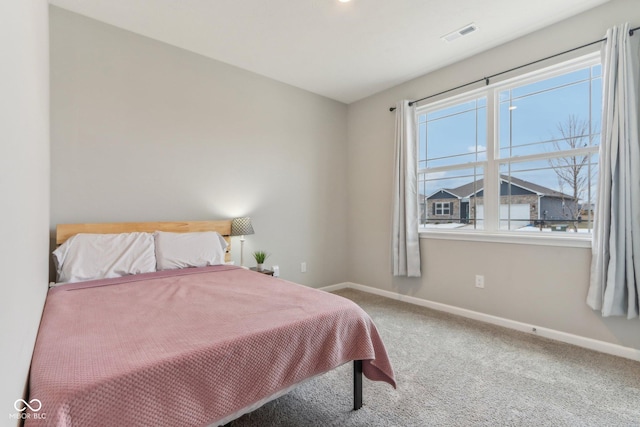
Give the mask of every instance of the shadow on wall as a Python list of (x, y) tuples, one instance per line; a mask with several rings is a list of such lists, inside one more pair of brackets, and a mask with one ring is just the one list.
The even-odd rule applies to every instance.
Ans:
[(401, 295), (410, 296), (416, 296), (419, 290), (422, 286), (423, 277), (392, 277), (392, 281), (391, 286), (394, 291)]
[[(611, 341), (616, 344), (637, 349), (640, 349), (640, 323), (637, 318), (629, 319), (625, 316), (618, 316), (604, 317), (596, 310), (593, 312), (600, 318), (602, 323), (613, 338)], [(634, 337), (634, 339), (630, 341), (629, 337)], [(638, 354), (640, 357), (640, 350), (638, 350)], [(585, 297), (585, 307), (586, 305), (586, 295)]]
[(49, 267), (49, 282), (54, 282), (56, 279), (56, 268), (54, 264), (53, 259), (52, 252), (57, 248), (56, 239), (56, 234), (55, 229), (50, 231), (50, 242), (48, 255)]

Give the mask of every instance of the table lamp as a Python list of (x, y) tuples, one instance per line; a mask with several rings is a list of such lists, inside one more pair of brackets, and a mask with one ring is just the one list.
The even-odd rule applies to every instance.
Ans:
[(231, 229), (231, 236), (240, 236), (241, 248), (241, 262), (240, 260), (241, 267), (244, 267), (243, 248), (244, 243), (245, 239), (245, 235), (250, 235), (254, 233), (250, 217), (240, 217), (232, 220)]

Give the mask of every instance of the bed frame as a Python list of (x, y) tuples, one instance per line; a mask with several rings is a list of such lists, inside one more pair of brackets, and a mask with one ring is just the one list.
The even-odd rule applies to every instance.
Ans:
[[(216, 220), (214, 221), (191, 221), (169, 222), (133, 222), (111, 223), (90, 223), (68, 224), (58, 224), (56, 230), (56, 244), (60, 245), (73, 236), (79, 233), (108, 234), (135, 232), (152, 232), (156, 231), (175, 232), (191, 232), (214, 231), (221, 234), (228, 244), (225, 256), (225, 261), (231, 261), (231, 241), (230, 237), (231, 231), (231, 220)], [(362, 406), (363, 395), (362, 388), (362, 360), (353, 360), (353, 382), (354, 386), (353, 403), (354, 410), (359, 410)]]

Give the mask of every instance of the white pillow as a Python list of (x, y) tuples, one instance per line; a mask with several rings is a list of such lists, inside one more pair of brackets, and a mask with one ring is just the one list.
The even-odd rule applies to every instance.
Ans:
[(156, 262), (158, 271), (191, 267), (199, 267), (224, 264), (227, 243), (219, 233), (215, 232), (202, 232), (176, 233), (156, 231), (154, 234), (155, 240)]
[(61, 283), (85, 281), (106, 278), (111, 278), (134, 274), (146, 273), (155, 271), (154, 235), (150, 233), (133, 232), (135, 233), (109, 234), (78, 234), (70, 238), (53, 252), (54, 261), (57, 271), (57, 282)]

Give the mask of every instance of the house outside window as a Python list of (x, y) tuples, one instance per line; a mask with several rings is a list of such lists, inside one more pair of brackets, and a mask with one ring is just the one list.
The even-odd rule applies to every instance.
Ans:
[(450, 216), (451, 213), (453, 209), (453, 203), (451, 202), (436, 202), (432, 204), (432, 209), (434, 213), (434, 215), (439, 216)]
[(601, 106), (601, 69), (599, 55), (594, 54), (418, 108), (416, 112), (419, 147), (419, 173), (418, 184), (421, 228), (425, 231), (443, 229), (491, 232), (538, 232), (557, 231), (589, 234), (592, 228), (596, 193)]

